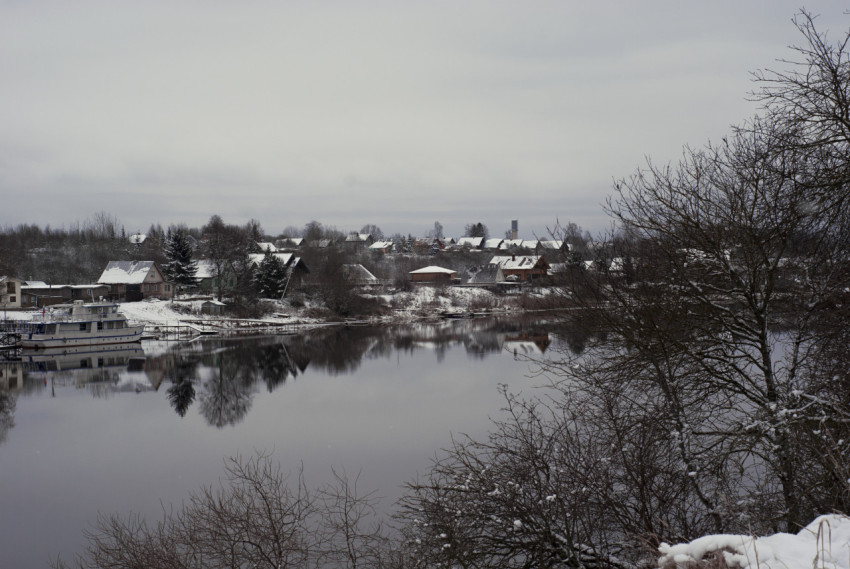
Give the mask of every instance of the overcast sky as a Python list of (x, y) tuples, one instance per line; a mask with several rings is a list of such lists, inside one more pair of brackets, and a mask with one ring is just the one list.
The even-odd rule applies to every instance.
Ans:
[[(628, 176), (649, 157), (661, 163), (677, 160), (685, 143), (696, 146), (718, 139), (757, 110), (745, 97), (753, 88), (749, 72), (777, 64), (801, 38), (790, 20), (802, 4), (785, 0), (688, 2), (684, 1), (386, 1), (78, 1), (0, 0), (0, 227), (28, 223), (66, 227), (104, 210), (132, 232), (177, 222), (200, 227), (215, 213), (231, 224), (257, 218), (268, 234), (316, 220), (344, 231), (375, 223), (387, 233), (425, 234), (438, 219), (449, 235), (461, 235), (466, 224), (481, 221), (499, 237), (518, 218), (521, 236), (541, 235), (557, 221), (574, 221), (595, 232), (608, 226), (601, 207), (614, 179)], [(850, 26), (846, 0), (807, 3), (835, 39)]]

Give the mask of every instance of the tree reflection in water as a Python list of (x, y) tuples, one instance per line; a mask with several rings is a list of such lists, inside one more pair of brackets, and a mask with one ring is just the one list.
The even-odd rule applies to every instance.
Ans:
[[(507, 350), (516, 355), (540, 356), (548, 348), (553, 324), (519, 320), (503, 321), (489, 319), (445, 322), (392, 327), (338, 327), (322, 329), (299, 335), (252, 338), (224, 338), (205, 340), (198, 352), (180, 353), (169, 376), (173, 385), (167, 389), (169, 400), (177, 413), (184, 417), (197, 395), (200, 413), (210, 425), (220, 428), (238, 423), (247, 415), (260, 382), (270, 392), (304, 374), (309, 365), (332, 375), (342, 375), (356, 372), (364, 359), (386, 358), (397, 352), (409, 353), (426, 348), (435, 353), (440, 362), (452, 346), (463, 346), (468, 356), (478, 359)], [(586, 332), (573, 330), (567, 333), (569, 347), (583, 345)]]
[(14, 414), (16, 406), (16, 396), (8, 390), (0, 388), (0, 444), (4, 443), (7, 437), (9, 431), (14, 425)]
[[(96, 397), (109, 395), (116, 391), (158, 390), (166, 382), (166, 395), (170, 405), (180, 417), (185, 417), (196, 400), (199, 412), (210, 425), (219, 428), (236, 425), (244, 419), (252, 406), (254, 393), (264, 385), (268, 393), (303, 375), (308, 367), (333, 375), (346, 375), (357, 371), (364, 359), (390, 358), (397, 353), (409, 354), (426, 349), (436, 355), (438, 362), (442, 361), (451, 348), (461, 347), (470, 358), (479, 359), (506, 351), (520, 357), (543, 358), (553, 337), (574, 353), (580, 353), (592, 332), (573, 324), (568, 328), (554, 320), (525, 319), (519, 316), (511, 318), (452, 320), (400, 326), (324, 328), (297, 335), (243, 338), (211, 338), (196, 342), (175, 344), (160, 355), (145, 355), (141, 349), (122, 358), (111, 369), (101, 368), (98, 354), (88, 368), (57, 372), (77, 385), (86, 385)], [(15, 394), (0, 389), (0, 444), (14, 425)], [(47, 383), (42, 372), (36, 379), (33, 368), (23, 386), (23, 393), (42, 390)], [(133, 381), (122, 381), (129, 373), (134, 377)]]

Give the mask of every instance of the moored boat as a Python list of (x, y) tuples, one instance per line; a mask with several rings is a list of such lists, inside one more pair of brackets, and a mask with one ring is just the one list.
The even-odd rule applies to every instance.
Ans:
[(75, 300), (73, 304), (63, 304), (47, 307), (29, 323), (28, 330), (21, 334), (20, 345), (25, 349), (38, 349), (130, 343), (140, 341), (144, 326), (129, 324), (125, 316), (118, 311), (118, 304), (107, 302), (84, 303)]

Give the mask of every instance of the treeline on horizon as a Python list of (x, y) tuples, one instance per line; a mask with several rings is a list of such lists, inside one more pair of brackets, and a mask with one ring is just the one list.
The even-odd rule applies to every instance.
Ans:
[[(256, 243), (301, 237), (310, 245), (325, 239), (339, 243), (350, 233), (314, 220), (301, 227), (288, 226), (278, 235), (270, 235), (264, 231), (260, 222), (253, 219), (242, 225), (228, 224), (218, 215), (213, 215), (205, 226), (192, 227), (179, 223), (164, 227), (160, 224), (151, 224), (140, 244), (130, 239), (137, 233), (129, 233), (114, 215), (101, 210), (82, 222), (77, 222), (57, 228), (48, 225), (43, 228), (35, 224), (20, 224), (16, 226), (7, 226), (0, 230), (0, 275), (8, 275), (27, 280), (43, 281), (52, 284), (86, 284), (95, 282), (109, 261), (124, 260), (156, 261), (160, 266), (167, 262), (166, 246), (169, 235), (178, 231), (192, 237), (198, 245), (193, 254), (195, 260), (204, 258), (207, 253), (203, 246), (205, 235), (224, 229), (229, 239), (237, 242), (235, 247), (247, 253), (260, 251)], [(565, 238), (574, 249), (583, 249), (591, 236), (575, 223), (569, 223), (558, 227), (558, 237)], [(378, 225), (365, 224), (356, 232), (369, 234), (376, 240), (391, 240), (397, 243), (426, 235), (401, 234), (385, 235)], [(480, 222), (471, 222), (465, 226), (465, 236), (489, 238), (488, 227)], [(437, 220), (426, 236), (443, 238), (443, 226)], [(305, 247), (303, 253), (311, 261), (316, 261), (316, 255)], [(363, 261), (380, 272), (379, 266), (367, 257)], [(355, 255), (348, 254), (348, 261), (355, 261)]]

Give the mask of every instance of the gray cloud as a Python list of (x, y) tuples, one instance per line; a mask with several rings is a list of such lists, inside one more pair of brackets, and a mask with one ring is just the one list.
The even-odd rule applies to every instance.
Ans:
[[(375, 222), (387, 231), (425, 232), (436, 218), (457, 235), (468, 222), (482, 220), (498, 235), (517, 217), (528, 232), (541, 232), (559, 216), (599, 230), (607, 225), (599, 207), (614, 178), (628, 176), (648, 155), (661, 162), (677, 159), (682, 146), (717, 139), (756, 110), (744, 97), (752, 87), (747, 72), (774, 64), (798, 38), (789, 20), (799, 6), (784, 0), (768, 3), (605, 2), (593, 6), (561, 2), (421, 2), (226, 3), (0, 2), (0, 190), (4, 198), (0, 225), (27, 223), (63, 225), (105, 209), (131, 228), (178, 222), (201, 225), (215, 212), (234, 224), (256, 217), (269, 232), (316, 219), (344, 230)], [(808, 8), (821, 13), (825, 27), (846, 28), (843, 2), (824, 1)]]

